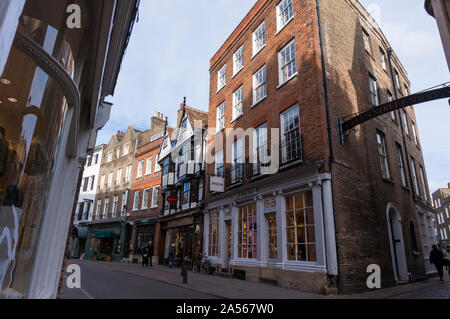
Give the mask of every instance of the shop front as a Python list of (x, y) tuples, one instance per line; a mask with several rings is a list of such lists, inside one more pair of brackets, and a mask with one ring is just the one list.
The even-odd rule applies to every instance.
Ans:
[(203, 223), (196, 213), (181, 217), (173, 217), (168, 219), (160, 220), (161, 226), (159, 263), (167, 263), (169, 255), (170, 246), (175, 246), (175, 264), (180, 267), (184, 259), (187, 260), (191, 267), (195, 264), (196, 260), (201, 257), (203, 239), (202, 235), (203, 231)]
[[(141, 256), (142, 248), (145, 247), (151, 241), (155, 248), (157, 244), (157, 233), (156, 235), (157, 227), (157, 218), (148, 218), (134, 221), (133, 232), (131, 237), (132, 239), (130, 247), (130, 255), (132, 255), (132, 260), (134, 263), (138, 263), (142, 262), (142, 254)], [(157, 255), (154, 250), (154, 259)]]
[(70, 243), (69, 250), (69, 254), (70, 258), (76, 259), (80, 259), (82, 254), (85, 252), (86, 243), (88, 232), (88, 227), (86, 226), (75, 226), (72, 230)]
[(331, 188), (331, 180), (329, 174), (317, 174), (313, 171), (285, 172), (286, 176), (292, 176), (292, 179), (277, 178), (271, 176), (241, 190), (239, 189), (213, 197), (205, 203), (204, 228), (204, 252), (215, 271), (227, 273), (241, 279), (268, 282), (281, 286), (319, 293), (329, 289), (327, 278), (336, 274), (337, 268), (334, 235), (330, 192)]
[(130, 233), (130, 226), (124, 221), (119, 222), (98, 224), (90, 224), (89, 226), (88, 237), (85, 252), (85, 257), (86, 259), (102, 261), (113, 261), (118, 262), (122, 260), (127, 253), (128, 249), (126, 243)]

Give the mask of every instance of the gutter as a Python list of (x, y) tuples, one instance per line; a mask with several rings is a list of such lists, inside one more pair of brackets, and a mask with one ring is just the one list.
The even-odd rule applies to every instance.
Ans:
[[(321, 58), (322, 71), (324, 90), (325, 107), (326, 113), (327, 127), (329, 150), (330, 154), (329, 158), (330, 184), (330, 192), (327, 196), (331, 197), (332, 214), (327, 218), (324, 211), (322, 212), (324, 221), (324, 240), (327, 270), (328, 275), (335, 278), (339, 275), (339, 259), (337, 247), (336, 232), (336, 225), (334, 216), (335, 214), (335, 199), (333, 195), (333, 185), (334, 181), (332, 177), (332, 168), (334, 161), (334, 152), (332, 142), (330, 115), (330, 106), (329, 102), (327, 78), (326, 69), (323, 36), (322, 23), (319, 0), (316, 0), (316, 7), (318, 23)], [(334, 236), (333, 236), (327, 240), (326, 224), (326, 220), (330, 222), (331, 226), (334, 231)], [(322, 188), (322, 205), (324, 206), (325, 199), (323, 185)], [(328, 253), (328, 249), (332, 249), (331, 256)], [(336, 278), (336, 289), (339, 285)], [(329, 263), (335, 263), (335, 268), (331, 265)], [(327, 243), (330, 245), (327, 248)]]

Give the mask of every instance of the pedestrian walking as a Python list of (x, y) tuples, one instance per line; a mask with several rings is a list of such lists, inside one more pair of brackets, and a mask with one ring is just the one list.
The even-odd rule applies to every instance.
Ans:
[(169, 249), (169, 268), (172, 268), (172, 266), (175, 256), (176, 252), (176, 248), (174, 243), (172, 243), (171, 247)]
[(443, 281), (443, 273), (444, 259), (444, 255), (441, 250), (438, 249), (436, 245), (432, 245), (432, 250), (429, 257), (430, 259), (430, 263), (434, 264), (437, 270), (441, 281)]
[(154, 254), (154, 247), (152, 241), (149, 241), (148, 246), (148, 252), (149, 262), (149, 266), (152, 267), (152, 258)]
[(142, 265), (143, 267), (148, 266), (149, 262), (148, 248), (145, 246), (144, 245), (141, 249), (142, 259)]

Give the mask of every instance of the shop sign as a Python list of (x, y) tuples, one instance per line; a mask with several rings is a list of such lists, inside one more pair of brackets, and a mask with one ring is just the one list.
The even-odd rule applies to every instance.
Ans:
[(167, 201), (170, 203), (177, 203), (178, 201), (178, 197), (173, 195), (167, 197)]
[(223, 193), (225, 190), (225, 180), (223, 177), (215, 176), (211, 176), (210, 179), (210, 191), (213, 192), (219, 192)]

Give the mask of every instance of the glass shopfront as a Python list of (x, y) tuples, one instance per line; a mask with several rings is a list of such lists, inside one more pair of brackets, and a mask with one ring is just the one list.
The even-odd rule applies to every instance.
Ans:
[[(64, 150), (65, 143), (61, 141), (62, 129), (68, 113), (68, 99), (62, 87), (56, 78), (44, 71), (44, 67), (40, 64), (45, 54), (56, 59), (69, 77), (73, 78), (75, 62), (72, 50), (79, 45), (74, 32), (64, 29), (66, 1), (46, 0), (28, 0), (18, 24), (17, 33), (28, 43), (39, 45), (45, 52), (35, 59), (33, 50), (26, 52), (15, 44), (11, 47), (4, 71), (0, 76), (0, 298), (22, 298), (26, 296), (36, 250), (51, 184), (57, 153)], [(47, 58), (49, 64), (54, 63), (51, 58)], [(69, 43), (74, 42), (73, 48)]]

